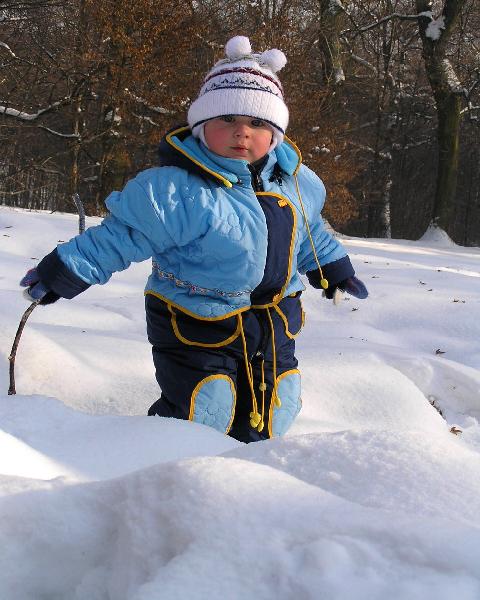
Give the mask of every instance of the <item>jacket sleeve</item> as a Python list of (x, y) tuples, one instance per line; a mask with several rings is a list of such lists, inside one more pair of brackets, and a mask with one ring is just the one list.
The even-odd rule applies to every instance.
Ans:
[(321, 214), (325, 201), (326, 193), (323, 183), (316, 174), (306, 167), (302, 166), (298, 178), (300, 190), (305, 211), (308, 220), (310, 235), (304, 221), (301, 229), (302, 235), (298, 260), (298, 268), (301, 274), (306, 273), (310, 283), (315, 287), (320, 287), (320, 276), (317, 263), (315, 259), (316, 254), (325, 278), (333, 285), (353, 275), (354, 271), (349, 258), (343, 246), (326, 228)]
[[(140, 262), (151, 257), (155, 250), (163, 250), (173, 244), (166, 231), (161, 231), (162, 226), (152, 202), (141, 185), (132, 179), (121, 192), (113, 192), (105, 202), (111, 213), (97, 226), (89, 228), (82, 234), (75, 237), (68, 242), (60, 245), (40, 262), (37, 268), (42, 281), (50, 289), (65, 298), (73, 298), (93, 284), (105, 284), (114, 272), (125, 270), (133, 262)], [(155, 227), (157, 242), (154, 249), (150, 236)]]

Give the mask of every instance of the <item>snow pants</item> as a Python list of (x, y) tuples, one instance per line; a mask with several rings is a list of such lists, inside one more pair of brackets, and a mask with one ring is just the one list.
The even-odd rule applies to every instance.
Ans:
[(157, 380), (162, 392), (160, 398), (150, 408), (147, 414), (184, 419), (208, 425), (243, 442), (257, 441), (284, 434), (291, 425), (301, 408), (300, 385), (300, 374), (295, 356), (295, 337), (303, 327), (304, 315), (298, 294), (282, 299), (278, 305), (267, 308), (255, 308), (221, 320), (210, 321), (193, 318), (167, 302), (150, 294), (146, 295), (147, 334), (151, 344)]

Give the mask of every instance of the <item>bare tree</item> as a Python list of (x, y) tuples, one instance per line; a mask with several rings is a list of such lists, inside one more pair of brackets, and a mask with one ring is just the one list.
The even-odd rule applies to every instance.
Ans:
[(323, 177), (330, 197), (326, 209), (333, 225), (352, 235), (420, 237), (434, 217), (458, 243), (480, 243), (480, 216), (478, 160), (480, 149), (480, 5), (478, 0), (437, 0), (419, 5), (411, 0), (253, 0), (243, 4), (232, 0), (137, 0), (11, 0), (0, 4), (0, 202), (31, 208), (74, 210), (70, 195), (78, 190), (88, 213), (102, 214), (104, 197), (141, 169), (155, 164), (157, 143), (167, 128), (185, 121), (185, 113), (207, 70), (224, 54), (223, 43), (232, 35), (248, 35), (255, 50), (279, 47), (287, 54), (288, 62), (280, 74), (290, 112), (289, 137), (299, 143), (305, 162)]
[(451, 219), (457, 186), (459, 153), (459, 136), (462, 101), (465, 91), (460, 82), (450, 59), (450, 44), (454, 31), (467, 0), (445, 0), (439, 17), (433, 17), (433, 0), (416, 0), (419, 28), (423, 46), (423, 55), (426, 70), (435, 101), (438, 120), (438, 167), (435, 196), (432, 218), (434, 223), (443, 229), (447, 229)]

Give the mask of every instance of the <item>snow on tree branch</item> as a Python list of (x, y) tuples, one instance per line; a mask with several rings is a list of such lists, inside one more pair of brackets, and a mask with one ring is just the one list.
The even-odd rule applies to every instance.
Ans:
[(465, 90), (458, 78), (452, 65), (450, 61), (446, 58), (441, 61), (442, 68), (445, 75), (447, 84), (450, 91), (455, 94), (465, 94)]
[(363, 66), (376, 73), (378, 72), (376, 67), (370, 63), (370, 62), (363, 58), (351, 52), (350, 56), (354, 61)]
[(62, 100), (53, 103), (47, 107), (39, 110), (35, 113), (29, 113), (16, 109), (3, 106), (0, 105), (0, 115), (3, 114), (7, 116), (19, 119), (25, 121), (34, 121), (42, 115), (57, 108), (58, 107), (67, 103), (72, 99), (69, 97), (67, 97)]
[(328, 10), (332, 15), (336, 15), (340, 13), (341, 12), (345, 11), (345, 7), (344, 6), (340, 0), (330, 0), (329, 3)]
[(465, 4), (465, 0), (445, 0), (442, 11), (439, 17), (435, 18), (431, 10), (433, 4), (431, 0), (416, 0), (416, 3), (419, 17), (425, 17), (424, 22), (420, 24), (425, 36), (434, 42), (438, 42), (444, 35), (449, 36)]
[(160, 127), (160, 125), (154, 121), (151, 117), (140, 115), (133, 113), (133, 116), (139, 120), (142, 121), (144, 121), (156, 127)]
[(433, 16), (426, 29), (426, 36), (436, 41), (440, 38), (443, 30), (445, 30), (446, 25), (445, 24), (445, 17), (442, 15), (436, 19), (433, 18)]
[(66, 138), (82, 139), (81, 138), (81, 137), (78, 133), (66, 134), (59, 132), (56, 131), (48, 127), (43, 125), (39, 125), (38, 127), (50, 133), (59, 137)]
[(393, 160), (392, 159), (392, 154), (388, 151), (377, 151), (373, 148), (365, 145), (350, 141), (347, 141), (348, 145), (357, 148), (366, 152), (370, 154), (376, 155), (382, 159), (389, 161)]
[(148, 103), (148, 101), (141, 97), (136, 95), (127, 88), (125, 88), (125, 93), (137, 102), (143, 105), (150, 110), (159, 114), (168, 115), (172, 115), (176, 112), (169, 110), (162, 107), (154, 106)]
[(461, 110), (461, 114), (465, 113), (466, 112), (476, 110), (480, 110), (480, 106), (468, 105), (470, 106), (468, 106)]
[(13, 58), (17, 59), (18, 58), (8, 45), (5, 43), (0, 41), (0, 47), (5, 48)]
[[(355, 54), (350, 50), (350, 58), (359, 64), (363, 66), (373, 72), (377, 76), (379, 76), (379, 71), (375, 66), (365, 59)], [(387, 72), (386, 75), (391, 85), (394, 86), (395, 84), (395, 80), (391, 72)]]

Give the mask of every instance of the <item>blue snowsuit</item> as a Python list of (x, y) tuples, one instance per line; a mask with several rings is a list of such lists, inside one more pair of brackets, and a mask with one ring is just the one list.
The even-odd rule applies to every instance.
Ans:
[(325, 230), (321, 215), (326, 193), (321, 180), (301, 162), (299, 150), (288, 140), (256, 164), (217, 156), (196, 139), (185, 126), (168, 133), (160, 145), (161, 166), (143, 171), (120, 192), (112, 192), (105, 202), (110, 214), (97, 226), (59, 246), (37, 265), (42, 282), (65, 299), (74, 297), (93, 284), (107, 282), (113, 272), (125, 269), (132, 263), (152, 258), (152, 271), (145, 289), (148, 338), (152, 344), (156, 375), (163, 394), (148, 413), (188, 419), (209, 425), (245, 442), (281, 435), (288, 429), (300, 409), (300, 375), (296, 364), (294, 338), (304, 324), (300, 296), (304, 286), (298, 273), (306, 273), (311, 284), (320, 288), (320, 276), (313, 246), (330, 286), (355, 274), (343, 247)]

